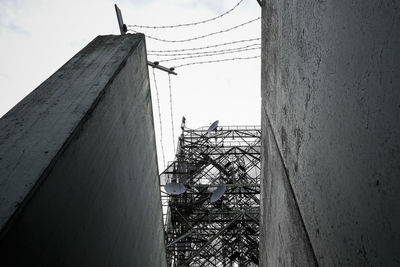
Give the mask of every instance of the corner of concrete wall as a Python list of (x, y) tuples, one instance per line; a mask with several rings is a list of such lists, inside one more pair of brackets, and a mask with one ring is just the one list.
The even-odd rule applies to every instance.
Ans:
[(100, 36), (95, 39), (0, 120), (0, 189), (1, 195), (0, 218), (2, 233), (0, 243), (0, 255), (3, 266), (166, 266), (166, 260), (153, 121), (144, 35), (127, 35), (123, 36)]
[(262, 138), (262, 179), (261, 190), (262, 194), (261, 205), (260, 248), (260, 266), (318, 266), (317, 261), (301, 216), (297, 201), (294, 194), (285, 165), (276, 142), (275, 136), (266, 113), (263, 113), (262, 122), (263, 127)]
[(355, 0), (351, 1), (287, 1), (265, 0), (262, 18), (262, 117), (263, 139), (262, 224), (262, 237), (260, 243), (261, 266), (292, 266), (295, 261), (307, 266), (314, 253), (317, 266), (399, 266), (400, 232), (397, 227), (400, 223), (400, 210), (395, 203), (400, 202), (400, 126), (399, 122), (400, 102), (400, 27), (400, 3), (396, 1)]

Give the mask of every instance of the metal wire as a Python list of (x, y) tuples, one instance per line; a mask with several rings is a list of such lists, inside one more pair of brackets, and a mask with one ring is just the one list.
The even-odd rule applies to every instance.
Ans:
[(217, 53), (211, 53), (198, 55), (194, 55), (185, 57), (178, 57), (170, 59), (163, 59), (157, 61), (161, 62), (167, 62), (171, 61), (182, 60), (192, 58), (210, 57), (211, 56), (229, 54), (241, 52), (254, 50), (258, 50), (262, 47), (259, 46), (259, 47), (243, 49), (239, 49), (234, 51), (230, 51)]
[(234, 51), (247, 48), (262, 45), (259, 43), (255, 43), (257, 44), (252, 44), (245, 46), (237, 47), (228, 49), (214, 50), (197, 52), (181, 53), (147, 53), (147, 55), (160, 56), (176, 56), (195, 55), (205, 54), (216, 53), (225, 52)]
[(224, 16), (228, 14), (238, 7), (244, 0), (241, 0), (232, 8), (224, 13), (216, 17), (209, 19), (201, 21), (191, 23), (187, 23), (174, 25), (156, 26), (142, 25), (135, 25), (137, 24), (131, 25), (126, 25), (129, 27), (141, 28), (158, 29), (174, 28), (181, 27), (190, 26), (194, 26), (212, 21), (213, 21)]
[(259, 58), (261, 56), (259, 55), (255, 56), (245, 57), (238, 57), (225, 59), (213, 60), (208, 61), (192, 62), (187, 63), (176, 66), (174, 67), (177, 68), (178, 68), (191, 65), (205, 64), (210, 63), (222, 62), (226, 61), (243, 60)]
[(170, 111), (171, 117), (172, 133), (172, 137), (174, 150), (174, 154), (176, 154), (175, 138), (174, 129), (173, 111), (172, 91), (171, 80), (171, 75), (172, 74), (168, 73), (169, 84), (170, 102)]
[[(171, 40), (163, 39), (156, 37), (148, 35), (146, 35), (147, 38), (162, 42), (176, 43), (193, 41), (196, 40), (201, 39), (214, 35), (228, 32), (230, 31), (244, 26), (260, 19), (260, 17), (258, 17), (254, 19), (227, 29), (214, 32), (204, 35), (192, 38), (179, 40)], [(140, 32), (131, 29), (127, 31), (130, 31), (135, 33), (139, 33)]]
[(260, 38), (253, 38), (251, 39), (246, 39), (229, 42), (213, 45), (201, 47), (190, 48), (182, 49), (164, 50), (148, 50), (149, 53), (156, 53), (160, 52), (161, 53), (166, 52), (164, 53), (171, 52), (180, 52), (185, 51), (200, 50), (217, 47), (222, 46), (224, 46), (238, 43), (255, 41), (260, 40), (262, 39)]
[(158, 109), (159, 120), (160, 128), (160, 144), (162, 152), (163, 163), (163, 167), (164, 169), (166, 168), (165, 161), (165, 157), (163, 143), (163, 138), (162, 123), (160, 107), (160, 103), (159, 96), (156, 79), (154, 68), (152, 68), (152, 70), (154, 81), (155, 88), (157, 101)]

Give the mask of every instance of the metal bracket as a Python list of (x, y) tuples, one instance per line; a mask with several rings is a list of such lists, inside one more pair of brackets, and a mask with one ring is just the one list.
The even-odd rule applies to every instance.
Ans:
[(174, 68), (169, 68), (159, 65), (160, 64), (156, 61), (157, 62), (153, 62), (147, 61), (148, 65), (154, 68), (156, 68), (169, 73), (169, 74), (178, 75), (176, 74), (178, 73), (174, 72)]
[[(121, 35), (126, 35), (127, 29), (126, 23), (125, 25), (123, 22), (123, 20), (121, 11), (116, 4), (114, 4), (117, 18), (120, 31)], [(159, 63), (157, 62), (152, 62), (148, 61), (147, 64), (152, 67), (155, 68), (168, 72), (169, 74), (178, 75), (176, 74), (178, 73), (174, 72), (174, 68), (169, 68), (159, 65)]]

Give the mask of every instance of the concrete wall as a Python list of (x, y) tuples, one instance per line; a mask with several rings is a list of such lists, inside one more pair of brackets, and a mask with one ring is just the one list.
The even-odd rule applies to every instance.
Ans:
[(400, 266), (400, 260), (400, 33), (400, 1), (356, 0), (296, 1), (264, 0), (262, 34), (262, 117), (263, 139), (262, 225), (260, 249), (261, 266)]
[(144, 39), (143, 34), (122, 36), (100, 36), (95, 39), (0, 120), (0, 225), (1, 229), (0, 250), (1, 266), (166, 266), (158, 175), (150, 91)]

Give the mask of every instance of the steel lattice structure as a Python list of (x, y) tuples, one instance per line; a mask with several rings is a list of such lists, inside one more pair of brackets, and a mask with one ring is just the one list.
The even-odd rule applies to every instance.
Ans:
[[(260, 153), (261, 131), (259, 126), (217, 127), (215, 131), (208, 132), (206, 127), (194, 130), (186, 128), (183, 122), (175, 161), (169, 163), (168, 167), (161, 175), (162, 195), (164, 215), (166, 244), (168, 261), (169, 266), (258, 266), (259, 222), (260, 187)], [(168, 195), (163, 187), (167, 183), (177, 183), (184, 184), (186, 188), (185, 193), (178, 195)], [(211, 203), (210, 196), (216, 187), (222, 185), (226, 185), (226, 191), (218, 201)]]

